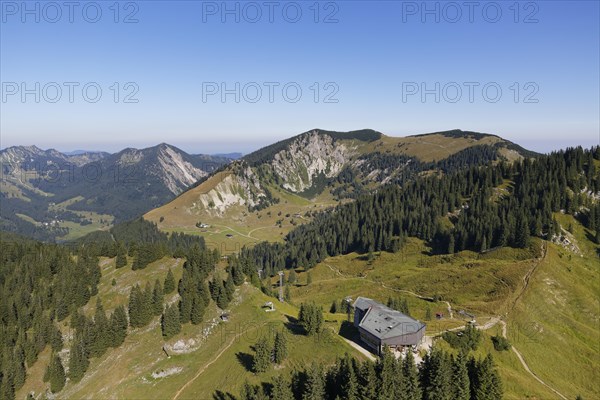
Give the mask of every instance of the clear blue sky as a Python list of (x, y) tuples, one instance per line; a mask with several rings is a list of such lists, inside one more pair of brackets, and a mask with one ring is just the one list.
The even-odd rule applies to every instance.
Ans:
[[(228, 9), (238, 8), (239, 14), (223, 14), (223, 2), (179, 1), (121, 2), (117, 16), (112, 1), (78, 2), (71, 17), (65, 5), (59, 11), (43, 2), (26, 2), (30, 15), (20, 2), (1, 1), (0, 69), (2, 85), (1, 120), (1, 147), (35, 144), (43, 148), (118, 150), (125, 147), (144, 147), (166, 141), (192, 153), (245, 152), (316, 127), (334, 130), (372, 128), (389, 135), (398, 136), (457, 128), (498, 134), (533, 150), (547, 151), (568, 146), (598, 144), (600, 140), (599, 27), (599, 1), (549, 1), (527, 2), (478, 2), (471, 16), (466, 2), (427, 2), (427, 7), (440, 13), (423, 15), (422, 2), (382, 1), (319, 2), (316, 16), (314, 2), (273, 2), (272, 20), (266, 2), (227, 2)], [(223, 83), (231, 90), (240, 82), (240, 101), (236, 104), (234, 95), (208, 94)], [(302, 89), (302, 96), (294, 104), (295, 87), (289, 87), (287, 101), (281, 88), (292, 81)], [(83, 97), (82, 87), (93, 81), (103, 95), (93, 104), (94, 84)], [(434, 91), (438, 82), (439, 103), (432, 92), (421, 99), (421, 84)], [(503, 91), (497, 102), (486, 101), (482, 87), (488, 83), (487, 100), (492, 100), (498, 87)], [(125, 103), (125, 97), (137, 88), (136, 103)], [(266, 82), (276, 82), (271, 103)], [(254, 81), (262, 88), (262, 97), (255, 103), (256, 89)], [(65, 82), (74, 82), (72, 103)], [(465, 82), (474, 82), (472, 102)], [(296, 23), (292, 23), (299, 8), (303, 14)], [(97, 19), (94, 4), (98, 4), (102, 15)], [(116, 104), (114, 81), (120, 86)], [(21, 99), (23, 88), (33, 91)], [(320, 88), (315, 104), (315, 81)], [(56, 88), (55, 81), (62, 91), (58, 101)], [(41, 102), (35, 103), (36, 90)]]

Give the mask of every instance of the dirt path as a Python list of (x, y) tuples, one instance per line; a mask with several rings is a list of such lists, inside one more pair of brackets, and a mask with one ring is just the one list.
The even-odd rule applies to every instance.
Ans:
[(523, 287), (513, 302), (512, 306), (510, 311), (513, 311), (518, 301), (523, 295), (529, 286), (530, 280), (532, 276), (537, 269), (538, 266), (545, 260), (547, 252), (547, 246), (546, 242), (542, 242), (541, 249), (542, 254), (534, 263), (533, 267), (528, 272), (523, 279), (524, 284)]
[[(220, 358), (223, 354), (226, 351), (233, 345), (238, 338), (244, 334), (250, 332), (248, 331), (244, 332), (241, 332), (234, 336), (224, 348), (209, 362), (199, 369), (195, 376), (191, 379), (177, 391), (173, 397), (173, 400), (176, 400), (186, 388), (196, 380), (203, 372)], [(251, 330), (257, 329), (263, 326), (264, 324), (255, 328)]]
[[(567, 397), (562, 394), (553, 388), (536, 375), (530, 368), (519, 351), (513, 346), (511, 346), (512, 351), (513, 351), (519, 360), (525, 370), (535, 379), (562, 399), (567, 400)], [(499, 321), (502, 326), (502, 335), (505, 339), (507, 336), (507, 329), (505, 321)]]

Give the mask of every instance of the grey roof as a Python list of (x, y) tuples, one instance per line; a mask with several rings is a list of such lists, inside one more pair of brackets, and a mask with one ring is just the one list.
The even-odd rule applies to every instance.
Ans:
[(356, 310), (357, 308), (363, 311), (365, 311), (374, 306), (381, 305), (381, 304), (371, 299), (363, 297), (358, 297), (355, 301), (353, 305), (353, 306)]
[(383, 339), (411, 334), (420, 331), (426, 325), (398, 311), (391, 309), (384, 305), (367, 298), (360, 297), (355, 301), (354, 306), (362, 310), (368, 307), (368, 310), (360, 322), (359, 326), (378, 338)]

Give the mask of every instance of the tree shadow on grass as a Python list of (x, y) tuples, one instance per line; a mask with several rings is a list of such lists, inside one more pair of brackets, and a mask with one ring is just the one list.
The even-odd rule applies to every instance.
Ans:
[(249, 372), (253, 372), (253, 365), (254, 357), (250, 354), (242, 352), (238, 352), (237, 354), (236, 352), (236, 356), (241, 365)]
[(294, 335), (304, 335), (305, 333), (304, 329), (299, 323), (298, 319), (292, 316), (286, 314), (285, 317), (287, 318), (287, 322), (284, 322), (284, 325), (289, 332)]
[(213, 400), (237, 400), (237, 397), (233, 395), (230, 393), (226, 393), (219, 390), (217, 390), (213, 395)]

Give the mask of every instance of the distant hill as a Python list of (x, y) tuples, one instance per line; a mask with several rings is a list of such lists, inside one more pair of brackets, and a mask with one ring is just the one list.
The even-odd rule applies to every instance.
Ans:
[(235, 160), (240, 158), (243, 157), (243, 153), (237, 152), (234, 152), (230, 153), (224, 153), (212, 154), (212, 156), (217, 157), (227, 158), (230, 159)]
[[(211, 238), (227, 244), (233, 242), (223, 235), (227, 229), (244, 243), (281, 237), (293, 226), (311, 218), (306, 215), (323, 207), (329, 207), (370, 192), (387, 183), (400, 184), (421, 174), (430, 173), (445, 173), (470, 166), (517, 160), (538, 155), (496, 135), (456, 130), (405, 137), (391, 137), (370, 129), (342, 132), (314, 129), (257, 150), (223, 167), (211, 175), (201, 179), (196, 185), (169, 203), (147, 213), (145, 217), (167, 230), (193, 230), (200, 223), (226, 226), (215, 236), (215, 231), (204, 229)], [(261, 229), (274, 226), (281, 228), (274, 238), (271, 229)]]
[(0, 151), (0, 162), (2, 169), (0, 180), (2, 206), (0, 210), (0, 226), (3, 230), (15, 232), (43, 240), (70, 239), (96, 229), (106, 229), (115, 221), (129, 220), (168, 201), (188, 188), (198, 180), (228, 163), (231, 158), (205, 155), (192, 155), (165, 143), (145, 149), (129, 148), (114, 154), (99, 152), (76, 152), (70, 155), (53, 149), (43, 150), (35, 146), (15, 146)]

